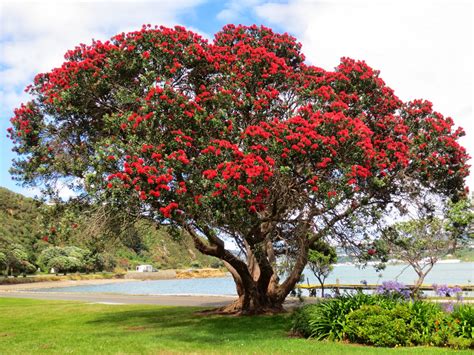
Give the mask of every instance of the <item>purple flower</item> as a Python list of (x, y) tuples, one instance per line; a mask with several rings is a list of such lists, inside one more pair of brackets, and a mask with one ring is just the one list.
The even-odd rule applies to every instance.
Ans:
[(450, 297), (456, 295), (459, 297), (462, 290), (459, 286), (450, 287), (446, 285), (441, 285), (433, 284), (432, 286), (436, 295), (442, 297)]
[(454, 310), (454, 303), (452, 302), (447, 302), (442, 304), (442, 308), (445, 312), (450, 313)]
[(411, 292), (407, 286), (397, 281), (383, 281), (382, 284), (377, 287), (376, 292), (378, 294), (390, 296), (395, 296), (393, 295), (401, 296), (407, 299), (411, 297)]

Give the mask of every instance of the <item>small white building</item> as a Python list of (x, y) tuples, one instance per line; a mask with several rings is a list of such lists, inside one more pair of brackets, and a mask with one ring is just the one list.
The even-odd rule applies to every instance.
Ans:
[(152, 265), (138, 265), (136, 268), (136, 272), (153, 272), (153, 268)]

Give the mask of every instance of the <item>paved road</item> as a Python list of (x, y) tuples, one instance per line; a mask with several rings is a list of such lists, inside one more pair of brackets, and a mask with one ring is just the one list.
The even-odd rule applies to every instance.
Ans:
[(50, 300), (69, 300), (96, 303), (125, 304), (147, 304), (180, 306), (220, 307), (232, 302), (236, 296), (181, 296), (159, 295), (136, 295), (105, 293), (53, 292), (41, 292), (42, 288), (75, 286), (82, 285), (96, 285), (114, 283), (126, 283), (134, 280), (118, 280), (83, 280), (75, 281), (69, 280), (49, 282), (42, 282), (26, 284), (6, 285), (0, 285), (0, 298), (26, 298)]
[[(217, 296), (209, 295), (189, 296), (167, 295), (131, 295), (125, 294), (103, 293), (71, 292), (42, 292), (41, 288), (62, 287), (84, 285), (96, 285), (114, 283), (125, 283), (135, 280), (112, 279), (114, 280), (97, 279), (99, 280), (79, 280), (77, 281), (69, 280), (23, 284), (0, 285), (0, 298), (23, 298), (53, 300), (60, 300), (79, 301), (91, 303), (124, 304), (145, 304), (158, 305), (181, 306), (190, 306), (214, 308), (224, 306), (235, 300), (237, 296)], [(300, 305), (299, 301), (295, 298), (286, 298), (285, 307), (291, 308)]]
[(92, 303), (123, 304), (149, 304), (158, 305), (181, 306), (217, 307), (223, 306), (231, 302), (236, 298), (233, 296), (170, 296), (162, 295), (158, 296), (142, 295), (127, 295), (117, 294), (95, 293), (72, 293), (36, 292), (20, 291), (18, 292), (13, 291), (9, 292), (0, 292), (0, 298), (26, 298), (50, 300), (67, 300), (82, 301)]

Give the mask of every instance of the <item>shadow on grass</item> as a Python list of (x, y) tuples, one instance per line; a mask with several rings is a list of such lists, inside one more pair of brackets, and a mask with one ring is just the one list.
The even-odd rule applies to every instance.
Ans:
[(177, 307), (168, 307), (155, 309), (118, 311), (98, 314), (96, 318), (88, 322), (106, 329), (122, 328), (124, 332), (146, 332), (161, 339), (167, 339), (180, 342), (187, 342), (218, 345), (223, 343), (249, 341), (256, 340), (260, 341), (276, 337), (285, 337), (289, 329), (289, 322), (287, 314), (268, 316), (248, 316), (242, 317), (210, 315), (200, 315), (195, 313), (201, 308)]

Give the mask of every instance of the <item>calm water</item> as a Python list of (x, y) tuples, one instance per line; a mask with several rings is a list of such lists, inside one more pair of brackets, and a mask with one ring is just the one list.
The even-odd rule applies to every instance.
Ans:
[[(231, 277), (221, 278), (191, 279), (145, 281), (134, 281), (123, 283), (56, 288), (42, 289), (41, 292), (97, 292), (146, 295), (236, 295), (234, 283)], [(375, 284), (387, 280), (394, 280), (398, 275), (398, 281), (408, 284), (413, 283), (417, 275), (409, 268), (405, 269), (406, 265), (390, 265), (379, 274), (371, 266), (361, 269), (351, 265), (336, 265), (333, 271), (325, 283), (336, 283), (337, 278), (341, 284), (358, 284), (363, 280)], [(455, 264), (437, 264), (425, 279), (425, 284), (468, 284), (474, 282), (474, 263), (457, 263)], [(310, 283), (318, 283), (310, 270), (305, 270), (305, 284), (308, 277)]]

